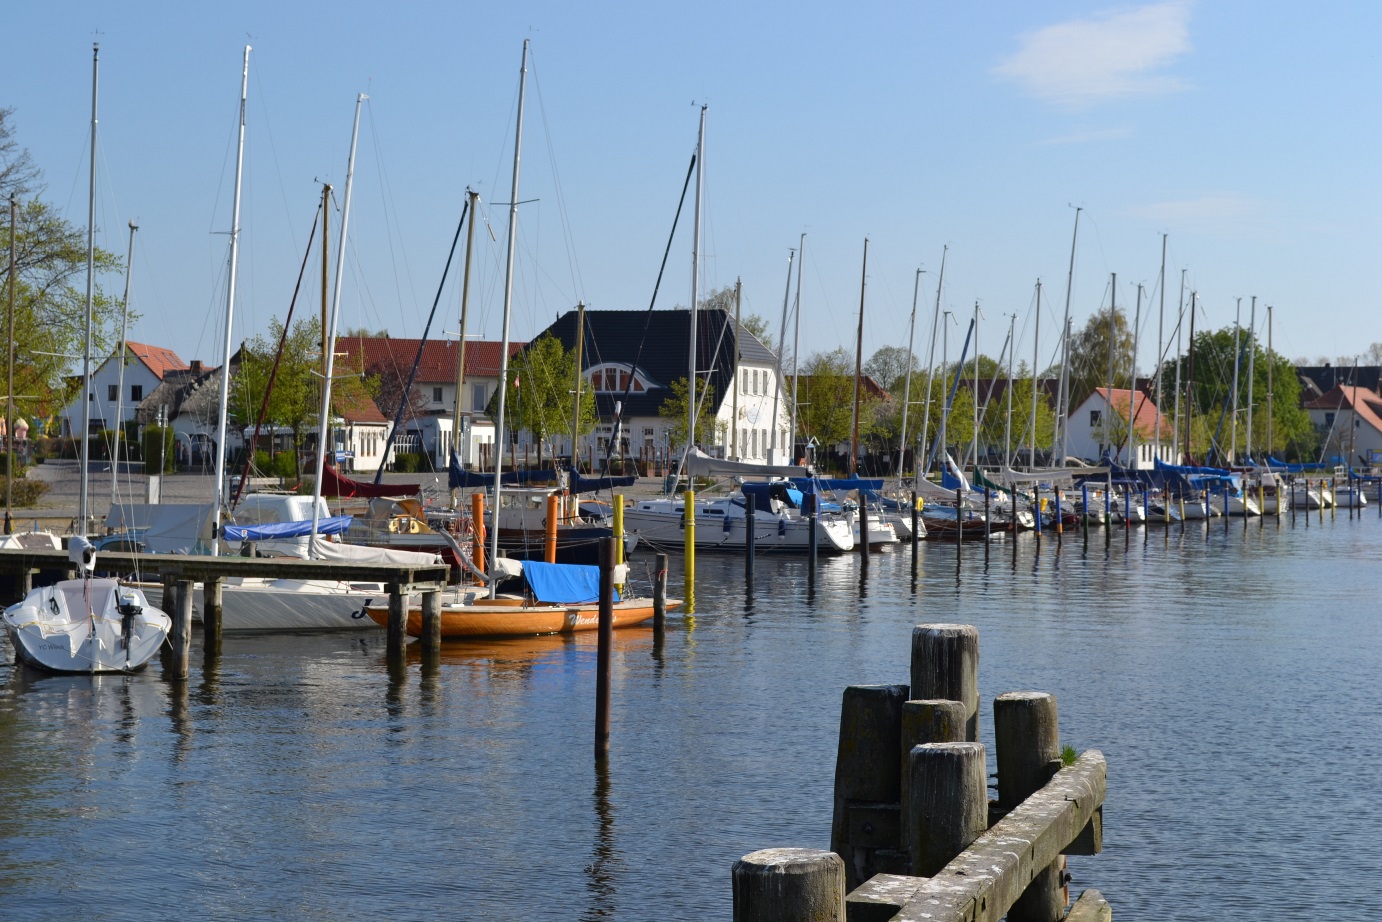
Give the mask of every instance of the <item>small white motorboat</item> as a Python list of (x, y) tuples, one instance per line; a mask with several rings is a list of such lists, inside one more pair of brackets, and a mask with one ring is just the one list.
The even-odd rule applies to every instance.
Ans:
[(171, 628), (171, 620), (165, 613), (149, 605), (142, 591), (110, 578), (93, 578), (95, 552), (84, 539), (74, 538), (68, 553), (82, 568), (83, 576), (32, 590), (24, 600), (4, 610), (3, 623), (18, 660), (48, 671), (69, 673), (127, 672), (142, 667), (159, 649)]

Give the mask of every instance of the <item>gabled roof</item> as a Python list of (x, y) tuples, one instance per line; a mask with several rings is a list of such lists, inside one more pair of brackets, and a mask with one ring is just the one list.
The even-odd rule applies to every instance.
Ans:
[(1333, 365), (1327, 364), (1322, 366), (1296, 366), (1296, 373), (1301, 382), (1303, 391), (1302, 396), (1305, 400), (1323, 394), (1340, 385), (1352, 385), (1376, 392), (1382, 388), (1382, 366), (1369, 366)]
[[(1137, 396), (1134, 428), (1139, 437), (1150, 438), (1156, 433), (1158, 418), (1161, 424), (1161, 437), (1170, 439), (1174, 434), (1171, 422), (1159, 411), (1151, 397), (1139, 389)], [(1132, 400), (1132, 391), (1128, 389), (1096, 387), (1090, 395), (1077, 407), (1077, 411), (1091, 405), (1102, 407), (1107, 405), (1125, 421), (1129, 419), (1129, 406)]]
[(162, 380), (168, 372), (187, 370), (189, 366), (170, 349), (126, 340), (126, 346), (129, 352), (137, 358), (157, 377)]
[(166, 371), (161, 382), (140, 403), (136, 411), (136, 419), (142, 426), (157, 422), (160, 407), (167, 407), (167, 419), (172, 420), (183, 414), (190, 414), (201, 420), (215, 420), (219, 413), (219, 395), (220, 369), (179, 369)]
[[(420, 339), (383, 337), (338, 337), (334, 351), (349, 357), (353, 366), (358, 367), (363, 357), (363, 368), (367, 373), (376, 374), (387, 370), (394, 371), (405, 381), (417, 356)], [(455, 382), (458, 368), (458, 351), (456, 342), (448, 340), (427, 340), (424, 346), (415, 381), (417, 386)], [(466, 343), (465, 364), (467, 376), (497, 378), (500, 372), (502, 343), (497, 341), (471, 341)], [(526, 343), (510, 342), (510, 357), (516, 354)]]
[[(662, 403), (671, 396), (670, 383), (688, 377), (690, 320), (687, 309), (663, 310), (586, 310), (585, 315), (586, 332), (583, 349), (583, 367), (587, 369), (613, 361), (633, 365), (656, 386), (644, 392), (631, 392), (624, 402), (624, 417), (656, 417)], [(697, 370), (703, 377), (707, 373), (716, 398), (714, 406), (706, 406), (706, 412), (714, 414), (732, 386), (736, 342), (741, 361), (761, 366), (776, 364), (776, 355), (741, 324), (736, 341), (734, 318), (724, 308), (697, 310)], [(578, 311), (569, 310), (543, 332), (557, 337), (567, 351), (575, 348)], [(596, 393), (597, 411), (602, 418), (612, 417), (614, 401), (624, 395)]]
[(333, 403), (336, 413), (348, 423), (387, 425), (391, 422), (382, 412), (373, 399), (366, 400), (362, 403), (353, 403), (343, 406), (333, 393)]
[(1351, 410), (1361, 419), (1378, 431), (1382, 433), (1382, 395), (1368, 388), (1344, 385), (1338, 385), (1316, 399), (1305, 404), (1305, 409), (1323, 411)]

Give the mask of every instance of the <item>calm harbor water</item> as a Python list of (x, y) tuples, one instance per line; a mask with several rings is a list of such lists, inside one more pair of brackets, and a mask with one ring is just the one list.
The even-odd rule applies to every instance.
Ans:
[[(18, 919), (437, 919), (728, 919), (731, 863), (757, 847), (828, 845), (839, 700), (845, 685), (906, 682), (911, 627), (921, 621), (964, 621), (980, 628), (981, 735), (991, 743), (991, 698), (1005, 690), (1038, 689), (1057, 694), (1063, 743), (1105, 751), (1110, 769), (1103, 855), (1070, 859), (1075, 891), (1097, 886), (1125, 918), (1287, 918), (1327, 907), (1337, 919), (1367, 916), (1382, 834), (1373, 817), (1382, 793), (1382, 715), (1370, 693), (1382, 668), (1378, 567), (1382, 524), (1372, 506), (1356, 521), (1218, 524), (1075, 535), (981, 546), (923, 545), (916, 582), (905, 550), (875, 555), (865, 576), (856, 557), (824, 559), (813, 596), (802, 559), (760, 559), (753, 598), (746, 598), (740, 558), (700, 556), (695, 618), (672, 617), (660, 648), (647, 628), (616, 633), (611, 755), (606, 772), (593, 762), (594, 637), (448, 646), (439, 668), (425, 671), (416, 655), (391, 674), (381, 635), (227, 636), (221, 661), (203, 670), (197, 643), (190, 682), (165, 683), (157, 662), (137, 677), (52, 678), (15, 668), (4, 640), (0, 650), (0, 916)], [(651, 568), (651, 556), (635, 555), (635, 575)]]

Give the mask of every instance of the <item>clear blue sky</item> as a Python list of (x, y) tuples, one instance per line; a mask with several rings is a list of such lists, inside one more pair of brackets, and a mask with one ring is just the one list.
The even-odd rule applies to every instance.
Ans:
[[(1019, 314), (1019, 357), (1031, 357), (1034, 282), (1043, 279), (1042, 364), (1049, 362), (1065, 293), (1074, 204), (1083, 206), (1071, 312), (1077, 327), (1107, 302), (1109, 273), (1119, 274), (1118, 304), (1133, 309), (1138, 281), (1148, 286), (1139, 369), (1153, 363), (1162, 233), (1169, 234), (1167, 331), (1173, 326), (1182, 270), (1203, 305), (1200, 327), (1232, 324), (1236, 297), (1275, 308), (1275, 348), (1290, 357), (1349, 356), (1382, 339), (1377, 270), (1382, 249), (1378, 41), (1382, 6), (1371, 2), (1179, 1), (1138, 5), (1097, 2), (892, 3), (852, 9), (837, 4), (453, 3), (24, 4), (10, 12), (0, 75), (0, 106), (13, 107), (17, 137), (46, 172), (47, 198), (85, 225), (92, 39), (100, 39), (99, 243), (123, 255), (129, 219), (137, 222), (133, 304), (142, 317), (130, 338), (174, 348), (183, 358), (219, 362), (242, 45), (252, 43), (237, 340), (254, 336), (286, 312), (319, 193), (318, 179), (342, 188), (355, 93), (366, 91), (341, 327), (386, 328), (395, 335), (420, 335), (468, 184), (481, 191), (494, 239), (482, 232), (471, 329), (497, 339), (521, 41), (533, 41), (521, 189), (520, 235), (512, 336), (527, 339), (581, 299), (595, 308), (646, 308), (696, 135), (698, 104), (709, 103), (703, 291), (743, 280), (746, 308), (778, 326), (789, 250), (807, 232), (802, 299), (802, 354), (854, 344), (864, 237), (870, 238), (864, 352), (906, 343), (915, 269), (925, 268), (915, 347), (924, 355), (943, 247), (949, 246), (942, 305), (965, 318), (981, 303), (983, 352), (997, 356), (1010, 314)], [(690, 212), (675, 240), (658, 307), (687, 303), (690, 287)], [(457, 330), (459, 271), (447, 288), (434, 333)], [(315, 262), (300, 310), (317, 310)]]

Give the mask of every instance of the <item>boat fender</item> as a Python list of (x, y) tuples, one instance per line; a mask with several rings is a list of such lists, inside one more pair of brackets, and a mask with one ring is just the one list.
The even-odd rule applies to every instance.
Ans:
[(726, 515), (723, 520), (723, 531), (726, 535), (731, 532), (733, 527), (733, 522), (731, 518)]
[(785, 518), (779, 518), (778, 523), (778, 536), (783, 538), (786, 534), (787, 528), (787, 523)]

